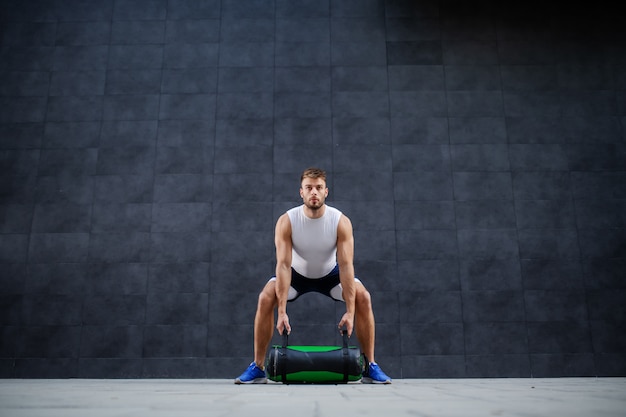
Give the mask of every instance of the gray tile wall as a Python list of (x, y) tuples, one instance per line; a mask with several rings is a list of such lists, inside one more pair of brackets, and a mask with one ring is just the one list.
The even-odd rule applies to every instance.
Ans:
[[(0, 377), (236, 377), (251, 360), (253, 320), (257, 293), (273, 271), (273, 226), (278, 215), (298, 202), (298, 174), (309, 165), (319, 165), (329, 172), (330, 202), (352, 218), (356, 240), (356, 271), (372, 293), (377, 325), (377, 359), (393, 378), (626, 375), (626, 33), (617, 13), (604, 4), (562, 8), (538, 2), (366, 0), (2, 0), (0, 34)], [(338, 343), (334, 328), (343, 306), (310, 294), (290, 306), (294, 343)]]

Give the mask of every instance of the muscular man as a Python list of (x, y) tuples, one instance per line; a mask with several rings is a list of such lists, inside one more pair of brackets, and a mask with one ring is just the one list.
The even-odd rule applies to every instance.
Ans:
[(300, 194), (304, 204), (289, 210), (278, 219), (275, 230), (276, 262), (276, 274), (267, 283), (259, 295), (254, 325), (254, 360), (242, 375), (235, 379), (235, 384), (267, 383), (264, 367), (265, 355), (274, 332), (274, 309), (278, 314), (276, 327), (281, 336), (285, 331), (290, 334), (291, 328), (287, 311), (287, 302), (294, 300), (306, 292), (315, 291), (326, 295), (335, 300), (345, 302), (346, 310), (338, 324), (339, 328), (346, 327), (349, 337), (355, 329), (363, 353), (368, 361), (361, 382), (389, 384), (391, 380), (376, 363), (374, 354), (375, 324), (370, 295), (360, 280), (355, 277), (353, 262), (354, 244), (352, 225), (349, 219), (338, 210), (325, 204), (328, 191), (325, 171), (315, 168), (310, 168), (302, 172)]

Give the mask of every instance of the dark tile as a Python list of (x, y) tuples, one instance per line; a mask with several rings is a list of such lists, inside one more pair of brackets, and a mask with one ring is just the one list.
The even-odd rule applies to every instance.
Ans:
[(497, 230), (459, 230), (457, 233), (459, 253), (462, 258), (504, 259), (515, 259), (519, 257), (519, 246), (516, 234), (514, 229), (504, 230)]
[(55, 39), (55, 46), (104, 45), (108, 44), (111, 36), (111, 21), (92, 21), (90, 22), (59, 22), (57, 28)]
[(504, 116), (504, 109), (501, 92), (497, 91), (451, 91), (447, 93), (447, 103), (449, 115), (453, 117), (500, 117)]
[(530, 259), (578, 259), (581, 254), (581, 246), (579, 246), (577, 233), (575, 229), (525, 229), (518, 231), (520, 257)]
[(394, 65), (390, 64), (387, 68), (389, 83), (389, 90), (394, 91), (410, 91), (433, 90), (444, 90), (445, 81), (444, 76), (444, 71), (442, 67), (438, 65)]
[[(219, 69), (218, 86), (219, 93), (237, 93), (270, 92), (274, 92), (274, 71), (282, 71), (278, 68), (275, 70), (269, 67), (223, 67)], [(276, 91), (280, 91), (280, 88), (276, 88)]]
[(330, 23), (328, 18), (318, 17), (291, 17), (286, 19), (282, 18), (276, 19), (275, 24), (276, 42), (288, 43), (297, 42), (328, 44), (330, 41)]
[(134, 358), (141, 357), (144, 340), (142, 327), (130, 325), (121, 326), (109, 325), (104, 325), (92, 326), (88, 325), (82, 327), (80, 347), (80, 358)]
[(143, 357), (148, 358), (176, 358), (205, 357), (207, 350), (207, 329), (206, 325), (156, 325), (145, 327), (143, 338)]
[(438, 291), (409, 292), (403, 292), (399, 294), (400, 323), (458, 323), (462, 321), (462, 305), (460, 291)]
[[(332, 118), (332, 136), (333, 142), (340, 146), (343, 145), (385, 145), (390, 144), (390, 122), (388, 118)], [(324, 135), (320, 139), (322, 141), (331, 136), (331, 132), (323, 131)], [(321, 125), (326, 128), (326, 122)]]
[(331, 104), (331, 95), (327, 92), (283, 92), (274, 94), (274, 116), (281, 119), (288, 118), (330, 118), (332, 113)]
[(214, 232), (212, 235), (213, 240), (211, 254), (211, 261), (222, 262), (262, 262), (273, 257), (273, 236), (266, 231), (254, 231), (238, 231)]
[(112, 24), (110, 42), (113, 45), (144, 44), (160, 44), (164, 42), (165, 34), (165, 22), (161, 20), (142, 21), (138, 20), (114, 20)]
[(157, 142), (159, 146), (167, 146), (176, 147), (181, 146), (198, 147), (209, 146), (213, 143), (213, 139), (215, 135), (215, 121), (211, 119), (201, 119), (199, 120), (159, 120), (158, 125)]
[(152, 202), (153, 196), (153, 183), (154, 179), (152, 175), (148, 176), (138, 175), (99, 175), (95, 177), (94, 198), (94, 203), (148, 203)]
[(150, 264), (147, 287), (150, 293), (208, 293), (211, 280), (211, 275), (210, 270), (211, 264), (202, 262), (189, 262), (185, 263)]
[(287, 66), (326, 66), (330, 64), (331, 50), (329, 42), (296, 42), (289, 39), (280, 42), (281, 36), (278, 32), (276, 37), (280, 40), (276, 42), (275, 49), (275, 65), (280, 67)]
[(233, 201), (234, 202), (216, 202), (212, 204), (211, 231), (252, 231), (257, 230), (262, 231), (273, 232), (272, 204), (268, 202), (245, 202), (245, 203)]
[(331, 76), (327, 67), (321, 66), (319, 67), (283, 67), (275, 69), (274, 82), (273, 90), (277, 92), (331, 92), (331, 82), (335, 91), (335, 83)]
[[(248, 119), (271, 118), (274, 107), (274, 97), (269, 93), (220, 93), (217, 97), (217, 103), (212, 105), (217, 107), (217, 111), (209, 114), (216, 114), (216, 119)], [(204, 106), (203, 112), (208, 112), (208, 106)]]
[(458, 251), (456, 243), (456, 233), (452, 230), (398, 230), (396, 234), (397, 236), (397, 242), (398, 260), (414, 260), (418, 259), (425, 260), (455, 260), (458, 256)]
[[(87, 334), (82, 337), (81, 356), (92, 357), (97, 357), (102, 354), (101, 349), (114, 348), (116, 334), (120, 337), (131, 336), (126, 332), (131, 332), (135, 338), (141, 337), (141, 328), (137, 326), (146, 323), (146, 295), (95, 294), (85, 296), (82, 314), (82, 323)], [(115, 332), (111, 336), (111, 346), (107, 343), (100, 348), (100, 344), (105, 342), (106, 337), (103, 333), (108, 330)], [(135, 345), (133, 350), (140, 349), (141, 340), (137, 340), (140, 346)], [(97, 338), (93, 342), (91, 338)]]
[(165, 45), (163, 53), (163, 67), (171, 69), (211, 68), (217, 65), (219, 56), (222, 52), (221, 43), (208, 43), (188, 44), (169, 44)]
[(89, 244), (89, 260), (95, 262), (143, 262), (147, 261), (150, 253), (150, 249), (148, 243), (150, 238), (150, 234), (146, 232), (123, 230), (124, 231), (91, 233)]
[(81, 330), (81, 326), (39, 326), (27, 327), (25, 326), (20, 328), (20, 333), (17, 339), (17, 348), (16, 357), (27, 358), (75, 358), (79, 356)]
[(4, 124), (0, 124), (0, 149), (27, 149), (38, 148), (42, 146), (44, 133), (44, 123), (6, 123)]
[(400, 330), (404, 336), (401, 341), (401, 350), (403, 355), (407, 354), (430, 355), (464, 355), (463, 327), (461, 323), (432, 323), (430, 324), (401, 324)]
[(364, 65), (387, 65), (387, 47), (386, 42), (382, 41), (359, 41), (355, 42), (347, 41), (337, 42), (333, 41), (330, 53), (331, 64), (344, 66), (353, 65), (357, 66)]
[(454, 203), (451, 201), (404, 201), (396, 200), (395, 205), (395, 224), (397, 230), (416, 230), (439, 229), (449, 229), (451, 230), (455, 228), (455, 220)]
[[(220, 67), (249, 67), (268, 66), (270, 67), (274, 65), (274, 42), (221, 42), (219, 45), (219, 63)], [(178, 61), (178, 59), (173, 61)]]
[(78, 375), (78, 359), (74, 358), (22, 358), (14, 360), (13, 366), (12, 377), (17, 378), (47, 379), (56, 378), (76, 378)]
[(110, 65), (109, 49), (108, 45), (95, 45), (91, 46), (59, 46), (55, 47), (54, 54), (53, 69), (57, 71), (73, 71), (104, 70), (109, 62)]
[(101, 119), (103, 107), (103, 96), (68, 96), (66, 97), (50, 97), (48, 103), (46, 115), (46, 121), (57, 122), (82, 122), (97, 121)]
[(495, 65), (473, 65), (469, 66), (449, 65), (445, 67), (445, 86), (448, 91), (500, 91), (502, 84), (500, 77), (500, 67)]
[(156, 120), (159, 115), (159, 105), (160, 99), (158, 95), (121, 95), (105, 96), (103, 106), (103, 110), (102, 119), (107, 121), (112, 120)]
[(13, 204), (0, 204), (0, 233), (30, 233), (33, 217), (33, 205)]
[(526, 308), (526, 318), (528, 321), (539, 322), (562, 321), (582, 321), (587, 319), (588, 315), (588, 309), (585, 300), (585, 293), (580, 290), (568, 290), (561, 289), (557, 290), (526, 290), (524, 296)]
[(43, 176), (87, 176), (95, 174), (95, 170), (98, 153), (97, 149), (87, 148), (85, 149), (53, 149), (41, 151), (39, 159), (38, 175)]
[(29, 244), (28, 259), (31, 262), (82, 262), (87, 259), (89, 244), (89, 233), (38, 233), (31, 235)]
[(2, 78), (0, 81), (0, 92), (2, 96), (23, 96), (27, 97), (32, 96), (43, 96), (47, 95), (50, 89), (50, 77), (49, 73), (41, 71), (23, 72), (25, 71), (2, 71)]
[(434, 145), (397, 144), (392, 147), (393, 167), (394, 172), (410, 172), (433, 171), (450, 171), (450, 150), (448, 146)]
[(467, 291), (462, 293), (463, 307), (463, 321), (468, 322), (522, 322), (525, 320), (524, 311), (524, 297), (522, 291), (505, 290), (507, 291)]
[(220, 39), (227, 42), (273, 42), (275, 38), (275, 21), (271, 19), (259, 17), (260, 18), (237, 18), (223, 17), (220, 27)]
[(209, 319), (209, 295), (205, 293), (150, 293), (147, 298), (146, 315), (146, 323), (155, 325), (164, 324), (174, 325), (173, 324), (181, 325), (188, 324), (206, 325)]
[(156, 152), (156, 161), (155, 172), (158, 174), (206, 174), (212, 172), (214, 156), (214, 150), (210, 147), (165, 147), (159, 146)]
[[(149, 249), (150, 253), (150, 260), (153, 262), (208, 262), (212, 260), (211, 247), (211, 240), (219, 238), (204, 232), (184, 232), (156, 233), (154, 232), (150, 234), (150, 244), (149, 248), (143, 246), (142, 249)], [(226, 245), (230, 250), (233, 247)]]
[(110, 45), (107, 65), (107, 69), (124, 70), (138, 70), (162, 68), (164, 61), (164, 49), (162, 45)]
[(590, 353), (558, 353), (554, 354), (530, 354), (532, 370), (532, 376), (538, 378), (578, 377), (589, 377), (597, 375), (594, 359), (594, 355)]
[(507, 129), (508, 119), (506, 120), (502, 117), (451, 117), (449, 121), (450, 139), (450, 143), (455, 144), (490, 144), (488, 143), (501, 144), (507, 142)]
[(105, 90), (107, 94), (140, 95), (146, 95), (157, 94), (161, 92), (161, 86), (162, 70), (150, 69), (129, 70), (123, 69), (121, 70), (108, 70), (106, 73), (106, 88)]
[(120, 295), (129, 295), (146, 294), (148, 287), (148, 266), (144, 263), (106, 263), (92, 263), (88, 264), (88, 273), (84, 280), (84, 289), (85, 293), (93, 295), (107, 295), (111, 296)]
[(441, 117), (424, 117), (417, 116), (413, 117), (391, 117), (391, 135), (393, 144), (438, 144), (443, 145), (449, 143), (449, 138), (448, 119)]
[(46, 118), (46, 109), (45, 98), (41, 97), (0, 97), (0, 123), (26, 123), (43, 122)]
[(457, 264), (448, 260), (428, 260), (406, 260), (398, 261), (397, 266), (397, 282), (394, 284), (401, 293), (405, 291), (419, 292), (436, 291), (455, 291), (460, 289), (459, 278), (459, 273)]
[(509, 154), (507, 145), (497, 144), (483, 144), (471, 145), (451, 145), (451, 158), (454, 171), (505, 171), (509, 170)]
[[(57, 177), (53, 176), (37, 177), (36, 186), (33, 186), (35, 194), (35, 201), (42, 204), (49, 203), (65, 203), (88, 204), (92, 202), (94, 194), (94, 177), (90, 176), (63, 176)], [(24, 197), (18, 195), (17, 202), (21, 202)]]
[(332, 69), (332, 86), (334, 92), (341, 91), (388, 91), (388, 81), (387, 68), (383, 66), (361, 66), (357, 67), (339, 66), (334, 66)]
[(151, 205), (147, 204), (129, 204), (113, 203), (111, 204), (94, 204), (91, 222), (91, 231), (96, 232), (120, 232), (125, 231), (150, 232), (150, 219), (152, 211)]
[[(484, 200), (511, 200), (513, 196), (511, 174), (507, 172), (453, 172), (454, 192), (454, 197), (462, 202)], [(498, 201), (494, 204), (501, 204), (505, 202)]]
[(166, 23), (166, 30), (165, 41), (170, 44), (181, 43), (203, 43), (218, 42), (220, 39), (220, 19), (186, 19), (184, 20), (168, 20)]
[(457, 201), (455, 204), (456, 220), (456, 224), (459, 229), (511, 229), (515, 227), (516, 211), (512, 201), (502, 200), (477, 200), (475, 201)]
[(76, 377), (83, 378), (139, 378), (143, 376), (142, 369), (142, 358), (80, 358), (78, 362), (78, 373)]
[(155, 151), (154, 147), (138, 146), (124, 148), (104, 148), (99, 150), (98, 155), (98, 160), (97, 173), (100, 175), (137, 175), (146, 172), (152, 172), (154, 161), (154, 157)]
[(402, 363), (402, 378), (464, 378), (466, 374), (465, 365), (465, 359), (464, 355), (404, 355), (401, 357)]
[[(167, 0), (150, 0), (138, 2), (127, 0), (121, 0), (115, 2), (113, 10), (113, 20), (163, 20), (166, 18), (167, 10)], [(175, 8), (174, 11), (180, 10)]]
[(215, 374), (214, 367), (209, 367), (207, 358), (199, 357), (193, 357), (191, 358), (147, 358), (142, 360), (142, 378), (206, 378), (211, 377)]
[(83, 302), (82, 297), (78, 294), (33, 294), (31, 295), (25, 295), (22, 300), (22, 324), (28, 326), (76, 326), (82, 324), (82, 306)]
[(152, 221), (151, 230), (154, 232), (174, 232), (195, 231), (200, 232), (205, 231), (209, 231), (211, 227), (212, 209), (210, 204), (206, 203), (154, 203), (152, 209)]
[(385, 40), (385, 34), (384, 19), (376, 17), (333, 17), (331, 20), (331, 38), (333, 42), (375, 42)]
[(527, 325), (523, 321), (510, 323), (495, 323), (491, 322), (485, 323), (480, 322), (472, 323), (466, 323), (464, 327), (465, 339), (465, 348), (466, 354), (471, 355), (510, 354), (523, 354), (528, 353), (527, 330)]
[(499, 290), (522, 290), (522, 274), (520, 271), (520, 262), (516, 259), (462, 259), (459, 264), (459, 271), (461, 286), (464, 291)]
[(499, 64), (497, 44), (495, 40), (453, 39), (447, 39), (437, 43), (441, 49), (441, 57), (445, 65), (495, 65)]
[(423, 172), (395, 172), (393, 175), (393, 194), (396, 201), (439, 201), (452, 200), (453, 197), (452, 180), (450, 172), (442, 171), (425, 171)]
[(591, 352), (591, 333), (588, 322), (584, 321), (551, 321), (535, 323), (530, 321), (527, 325), (528, 329), (528, 340), (530, 353), (535, 354), (558, 354), (587, 353)]
[(165, 174), (156, 176), (154, 182), (154, 203), (174, 203), (197, 202), (210, 202), (213, 194), (213, 177), (209, 175), (197, 174)]
[(33, 216), (32, 231), (38, 233), (52, 233), (57, 232), (61, 233), (84, 232), (89, 232), (91, 228), (91, 207), (86, 205), (68, 204), (47, 204), (43, 205), (36, 205)]
[(168, 13), (167, 17), (174, 20), (185, 19), (219, 18), (221, 14), (221, 2), (217, 0), (211, 0), (200, 3), (192, 0), (170, 0), (167, 7)]
[(46, 123), (42, 143), (42, 148), (95, 148), (98, 144), (101, 126), (99, 121), (91, 122), (64, 122), (60, 123), (50, 122)]
[(390, 154), (391, 147), (386, 145), (346, 145), (336, 147), (333, 154), (333, 164), (337, 173), (346, 172), (352, 172), (366, 170), (373, 172), (382, 172), (387, 173), (391, 171), (392, 161)]
[(445, 93), (438, 91), (409, 91), (403, 92), (389, 91), (389, 109), (391, 118), (422, 117), (447, 117), (448, 113)]

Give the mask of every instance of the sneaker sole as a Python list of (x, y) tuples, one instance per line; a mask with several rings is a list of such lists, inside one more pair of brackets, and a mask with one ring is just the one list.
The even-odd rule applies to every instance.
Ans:
[(267, 378), (258, 378), (248, 381), (241, 381), (238, 377), (234, 382), (234, 383), (239, 385), (242, 384), (266, 384), (267, 382)]
[(362, 379), (362, 383), (367, 384), (391, 384), (391, 381), (389, 380), (382, 381), (374, 380), (371, 378), (367, 377), (363, 377)]

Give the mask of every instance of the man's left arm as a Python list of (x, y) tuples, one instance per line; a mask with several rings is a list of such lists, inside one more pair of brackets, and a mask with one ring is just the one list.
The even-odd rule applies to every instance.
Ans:
[(353, 261), (354, 257), (354, 241), (352, 224), (348, 217), (341, 215), (337, 231), (337, 261), (339, 268), (340, 281), (342, 288), (342, 295), (346, 305), (346, 312), (343, 316), (338, 325), (340, 329), (345, 326), (349, 336), (352, 334), (354, 325), (355, 307), (355, 296), (356, 292), (355, 283), (355, 277)]

